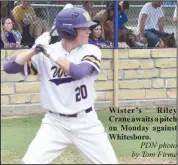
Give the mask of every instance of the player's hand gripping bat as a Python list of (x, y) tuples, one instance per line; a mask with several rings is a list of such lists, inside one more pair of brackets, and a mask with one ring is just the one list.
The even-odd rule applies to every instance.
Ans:
[[(49, 56), (49, 55), (46, 51), (44, 47), (45, 46), (41, 44), (37, 44), (36, 48), (34, 49), (38, 52), (43, 52), (48, 58)], [(55, 30), (55, 23), (54, 23), (49, 32), (50, 33), (46, 33), (46, 35), (52, 36), (52, 34)], [(43, 35), (43, 34), (42, 33), (42, 35)], [(50, 43), (50, 40), (49, 41)]]

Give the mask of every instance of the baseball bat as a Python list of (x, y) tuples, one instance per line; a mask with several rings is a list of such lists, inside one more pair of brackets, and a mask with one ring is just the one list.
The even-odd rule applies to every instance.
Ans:
[[(52, 36), (52, 33), (56, 30), (55, 23), (56, 25), (56, 21), (54, 18), (53, 24), (49, 31), (49, 35)], [(44, 48), (42, 46), (38, 45), (36, 49), (36, 50), (40, 52), (40, 51), (44, 53), (48, 58), (49, 56), (49, 54), (45, 52)], [(73, 6), (73, 5), (69, 3), (70, 4), (66, 4), (64, 8), (63, 9), (63, 10), (68, 8), (72, 8)]]
[[(56, 22), (54, 18), (53, 25), (50, 30), (49, 32), (51, 37), (52, 34), (56, 28), (55, 29), (55, 24)], [(73, 5), (69, 3), (65, 5), (63, 9), (63, 10), (66, 9), (74, 7), (73, 6)]]
[[(49, 57), (49, 53), (48, 55), (44, 50), (44, 48), (40, 45), (39, 44), (36, 48), (37, 51), (42, 52), (48, 57)], [(49, 31), (49, 35), (52, 36), (52, 34), (55, 30), (56, 29), (55, 25), (55, 21)]]
[(51, 37), (52, 35), (52, 34), (55, 30), (56, 29), (55, 24), (54, 22), (53, 25), (49, 31), (50, 35)]

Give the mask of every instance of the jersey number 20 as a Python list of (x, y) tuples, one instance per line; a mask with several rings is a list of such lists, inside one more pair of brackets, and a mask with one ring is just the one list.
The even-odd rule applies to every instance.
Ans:
[(82, 101), (80, 100), (82, 99), (86, 99), (87, 97), (87, 89), (85, 85), (80, 85), (82, 86), (78, 87), (75, 89), (76, 93), (76, 102)]

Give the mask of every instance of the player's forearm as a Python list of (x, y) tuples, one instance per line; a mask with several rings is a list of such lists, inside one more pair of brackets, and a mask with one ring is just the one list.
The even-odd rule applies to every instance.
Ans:
[(37, 54), (37, 53), (34, 49), (30, 49), (26, 51), (21, 53), (16, 56), (15, 62), (22, 65), (26, 63), (31, 57)]
[(62, 69), (63, 71), (72, 77), (78, 80), (81, 79), (90, 73), (91, 73), (92, 69), (93, 71), (93, 66), (87, 63), (75, 64), (71, 62), (66, 59), (61, 57), (61, 58), (59, 57), (56, 62)]
[(69, 62), (66, 58), (60, 57), (58, 59), (57, 57), (56, 64), (60, 66), (62, 70), (66, 73), (68, 73), (70, 68), (70, 60)]

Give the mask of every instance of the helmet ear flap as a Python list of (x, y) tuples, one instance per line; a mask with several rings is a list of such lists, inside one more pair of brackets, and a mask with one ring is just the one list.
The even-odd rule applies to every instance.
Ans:
[(72, 26), (66, 25), (65, 25), (61, 26), (61, 27), (57, 29), (58, 34), (63, 38), (65, 39), (72, 40), (76, 38), (77, 36), (77, 32)]

